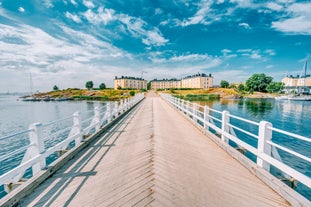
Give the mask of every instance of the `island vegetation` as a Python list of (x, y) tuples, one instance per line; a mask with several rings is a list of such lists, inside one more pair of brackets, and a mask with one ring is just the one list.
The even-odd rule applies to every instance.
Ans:
[(34, 101), (39, 100), (49, 101), (50, 100), (56, 100), (60, 101), (63, 100), (88, 100), (109, 101), (114, 101), (122, 99), (128, 98), (135, 95), (135, 94), (140, 92), (143, 90), (127, 89), (123, 89), (121, 88), (117, 90), (115, 90), (111, 88), (106, 88), (106, 84), (104, 83), (99, 84), (99, 88), (94, 88), (94, 86), (93, 81), (87, 81), (85, 85), (86, 89), (73, 88), (69, 88), (61, 90), (59, 88), (57, 85), (54, 85), (52, 91), (40, 93), (33, 94), (31, 97), (32, 97)]
[(196, 89), (172, 88), (169, 90), (164, 91), (173, 95), (176, 97), (182, 98), (186, 100), (193, 101), (206, 101), (218, 99), (223, 98), (227, 99), (250, 98), (273, 98), (278, 95), (283, 88), (282, 82), (273, 82), (273, 77), (267, 76), (263, 73), (259, 74), (255, 74), (250, 77), (245, 83), (230, 83), (225, 80), (221, 80), (220, 86), (203, 90), (201, 88), (200, 90)]

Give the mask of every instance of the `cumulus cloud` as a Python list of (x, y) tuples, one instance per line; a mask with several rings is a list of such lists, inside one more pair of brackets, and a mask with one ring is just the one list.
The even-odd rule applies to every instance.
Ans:
[(83, 0), (83, 3), (87, 8), (92, 9), (95, 7), (94, 3), (91, 1), (87, 0)]
[(101, 24), (101, 23), (106, 25), (110, 22), (114, 20), (116, 20), (116, 18), (114, 15), (115, 11), (111, 9), (107, 9), (102, 7), (99, 7), (97, 11), (97, 12), (92, 11), (94, 10), (89, 9), (84, 13), (83, 14), (88, 21), (93, 24)]
[(75, 0), (74, 0), (70, 0), (71, 4), (75, 5), (76, 7), (77, 3)]
[(250, 25), (248, 23), (242, 22), (244, 23), (239, 23), (239, 26), (244, 28), (247, 29), (251, 29)]
[(281, 11), (283, 8), (283, 6), (274, 2), (270, 2), (266, 4), (266, 7), (269, 9), (276, 11)]
[(65, 15), (67, 18), (72, 20), (77, 23), (81, 23), (81, 19), (79, 18), (80, 17), (75, 14), (72, 14), (68, 12), (66, 12)]
[(193, 16), (180, 22), (179, 25), (184, 27), (187, 26), (195, 24), (208, 24), (211, 23), (206, 20), (206, 16), (209, 14), (211, 5), (212, 5), (212, 1), (201, 1), (199, 5), (198, 10)]
[[(128, 67), (128, 62), (133, 59), (131, 55), (124, 51), (119, 49), (107, 42), (102, 41), (91, 35), (76, 31), (64, 26), (60, 26), (60, 31), (61, 38), (54, 37), (40, 29), (26, 25), (18, 25), (12, 26), (0, 24), (0, 39), (4, 39), (10, 37), (14, 37), (14, 41), (6, 42), (0, 41), (0, 70), (31, 71), (34, 77), (43, 77), (36, 81), (37, 86), (42, 89), (49, 90), (51, 86), (48, 86), (49, 82), (52, 86), (51, 80), (60, 81), (66, 79), (66, 87), (80, 87), (84, 85), (77, 80), (86, 81), (83, 79), (91, 74), (97, 74), (95, 77), (89, 77), (94, 79), (99, 76), (104, 77), (103, 82), (111, 83), (113, 72), (109, 69), (113, 66), (123, 68)], [(76, 83), (72, 77), (74, 73), (76, 77)], [(88, 73), (83, 75), (81, 71)], [(45, 77), (49, 77), (50, 80), (46, 80)], [(71, 39), (75, 40), (72, 43)], [(107, 76), (100, 76), (105, 74)], [(110, 73), (105, 72), (110, 71)], [(81, 84), (80, 86), (76, 84)]]
[(18, 10), (19, 12), (24, 13), (25, 11), (26, 10), (22, 7), (19, 7)]
[(289, 34), (299, 34), (310, 35), (311, 33), (311, 3), (292, 3), (287, 7), (285, 11), (286, 13), (285, 17), (277, 21), (272, 22), (271, 27), (276, 30)]

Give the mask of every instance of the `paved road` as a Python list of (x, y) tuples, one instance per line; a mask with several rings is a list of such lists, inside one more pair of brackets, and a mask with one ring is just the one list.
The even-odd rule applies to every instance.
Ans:
[(160, 98), (151, 92), (146, 99), (133, 111), (104, 136), (74, 159), (37, 189), (32, 195), (23, 200), (20, 206), (151, 206), (281, 206), (290, 206), (285, 200), (232, 158), (204, 135), (179, 113)]

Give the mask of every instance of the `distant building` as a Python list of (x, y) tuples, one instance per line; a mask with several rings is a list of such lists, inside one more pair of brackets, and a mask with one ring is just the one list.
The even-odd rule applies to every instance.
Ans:
[(182, 88), (190, 88), (205, 89), (209, 88), (213, 86), (213, 78), (211, 74), (207, 75), (203, 73), (199, 73), (194, 75), (188, 76), (182, 79), (181, 82)]
[(194, 75), (188, 76), (180, 80), (178, 79), (165, 79), (159, 80), (155, 79), (151, 81), (151, 89), (157, 90), (158, 89), (180, 88), (190, 88), (205, 89), (209, 88), (213, 86), (213, 78), (211, 74), (207, 75), (203, 73), (199, 73)]
[(159, 80), (155, 79), (151, 81), (151, 89), (155, 90), (160, 89), (164, 89), (177, 88), (181, 88), (181, 80), (175, 79), (165, 79)]
[(141, 78), (130, 77), (126, 76), (122, 76), (118, 78), (117, 75), (114, 80), (114, 89), (126, 88), (135, 89), (147, 89), (147, 81)]
[(284, 84), (284, 89), (286, 93), (294, 93), (292, 92), (301, 93), (310, 93), (311, 91), (311, 77), (310, 75), (302, 76), (298, 76), (300, 75), (293, 77), (295, 76), (290, 75), (282, 79), (282, 83)]

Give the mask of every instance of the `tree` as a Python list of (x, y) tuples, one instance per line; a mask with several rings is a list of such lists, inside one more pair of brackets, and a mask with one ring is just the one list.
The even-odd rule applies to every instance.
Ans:
[(105, 83), (101, 83), (99, 86), (99, 87), (101, 90), (106, 89), (106, 87)]
[(244, 91), (245, 90), (244, 83), (243, 85), (242, 83), (238, 85), (238, 91)]
[(134, 96), (135, 95), (135, 91), (131, 91), (129, 92), (130, 96)]
[(85, 86), (88, 90), (92, 89), (94, 84), (93, 85), (93, 81), (87, 81), (85, 85)]
[(220, 85), (221, 88), (228, 88), (229, 84), (229, 82), (224, 80), (221, 80)]
[(151, 82), (150, 80), (147, 84), (147, 90), (150, 90), (151, 88)]
[(58, 91), (59, 89), (57, 85), (54, 85), (53, 89), (54, 91)]
[(266, 90), (270, 93), (278, 92), (282, 90), (283, 88), (284, 87), (282, 82), (272, 82), (267, 86)]
[(267, 76), (263, 73), (259, 74), (255, 74), (250, 77), (246, 82), (246, 90), (251, 91), (265, 92), (267, 91), (266, 89), (268, 85), (272, 82), (273, 78), (269, 76)]

